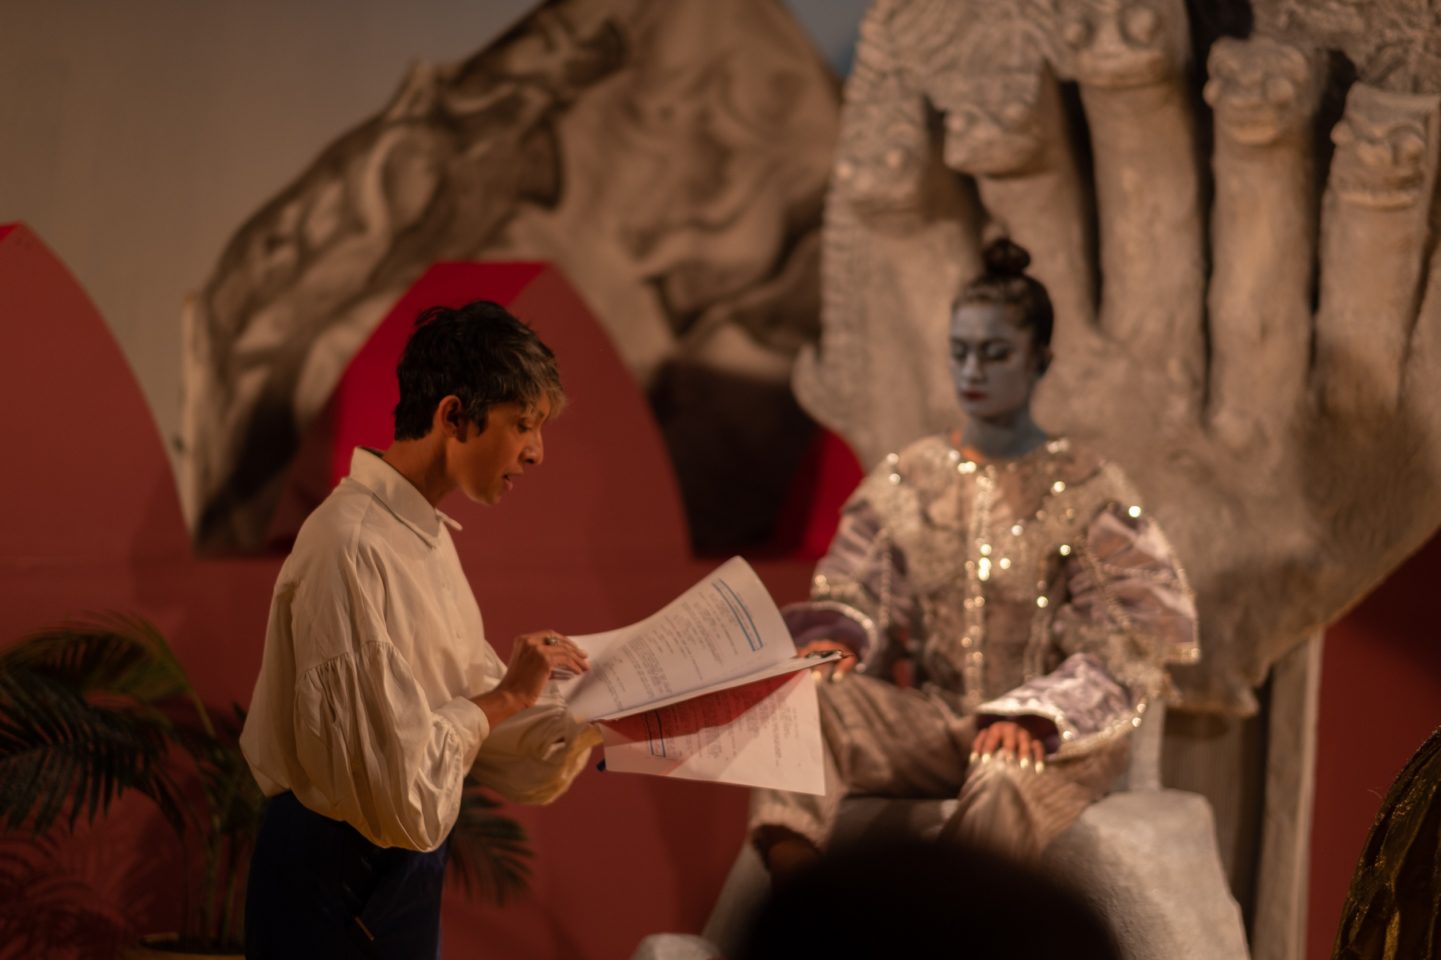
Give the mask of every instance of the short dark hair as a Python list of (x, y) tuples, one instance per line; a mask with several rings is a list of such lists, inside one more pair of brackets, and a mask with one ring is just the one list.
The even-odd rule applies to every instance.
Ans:
[(515, 402), (530, 408), (548, 398), (552, 417), (559, 414), (565, 399), (554, 355), (529, 326), (495, 302), (481, 300), (456, 308), (436, 306), (424, 310), (418, 317), (397, 369), (400, 397), (394, 412), (396, 440), (419, 439), (430, 431), (436, 406), (449, 394), (459, 397), (467, 418), (483, 431), (490, 406)]
[(1020, 307), (1019, 328), (1031, 331), (1033, 343), (1040, 351), (1050, 346), (1054, 325), (1053, 305), (1044, 286), (1025, 271), (1031, 260), (1029, 253), (1021, 246), (1004, 237), (991, 241), (984, 250), (985, 271), (967, 283), (952, 303), (952, 313), (965, 305), (975, 303), (992, 303)]

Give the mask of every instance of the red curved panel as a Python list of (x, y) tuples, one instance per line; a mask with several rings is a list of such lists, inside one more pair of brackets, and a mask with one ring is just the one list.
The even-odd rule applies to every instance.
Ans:
[(8, 468), (0, 473), (0, 495), (10, 515), (0, 529), (0, 556), (45, 559), (75, 557), (115, 559), (179, 555), (188, 551), (173, 476), (149, 407), (120, 348), (85, 291), (50, 249), (24, 225), (12, 225), (0, 233), (0, 315), (5, 325), (5, 349), (0, 352), (0, 382), (5, 384), (8, 402), (0, 406), (0, 436), (5, 436)]
[[(468, 264), (437, 263), (399, 300), (346, 370), (317, 436), (327, 445), (332, 482), (345, 473), (355, 444), (382, 448), (390, 442), (398, 390), (394, 370), (415, 318), (427, 306), (491, 298), (529, 322), (557, 355), (571, 404), (562, 417), (545, 427), (545, 459), (493, 508), (475, 505), (456, 493), (441, 506), (465, 527), (453, 537), (485, 617), (487, 638), (505, 655), (515, 634), (545, 626), (576, 634), (609, 629), (648, 615), (711, 568), (712, 562), (692, 559), (678, 485), (654, 417), (603, 328), (561, 273), (549, 265), (529, 263)], [(552, 809), (510, 809), (525, 824), (539, 854), (531, 896), (499, 910), (453, 898), (447, 901), (446, 954), (583, 958), (594, 960), (628, 955), (642, 936), (660, 929), (698, 929), (740, 840), (745, 810), (744, 790), (589, 772)], [(809, 570), (798, 566), (762, 571), (791, 600), (803, 593)]]
[[(0, 224), (0, 381), (6, 391), (0, 421), (7, 459), (0, 473), (0, 646), (41, 625), (88, 611), (116, 608), (160, 623), (204, 695), (215, 704), (246, 699), (253, 682), (279, 556), (194, 560), (168, 460), (143, 394), (107, 326), (75, 277), (29, 228)], [(486, 616), (487, 634), (504, 651), (512, 634), (544, 624), (573, 633), (606, 629), (647, 614), (712, 565), (691, 559), (676, 481), (652, 416), (599, 324), (557, 270), (543, 264), (440, 264), (402, 298), (347, 370), (332, 405), (334, 435), (322, 435), (321, 485), (345, 468), (353, 443), (383, 446), (390, 440), (395, 364), (415, 314), (430, 304), (494, 298), (533, 324), (559, 356), (573, 406), (546, 430), (547, 460), (493, 510), (454, 498), (444, 506), (467, 527), (456, 540)], [(531, 894), (500, 909), (449, 896), (446, 905), (446, 956), (626, 957), (645, 932), (699, 929), (741, 836), (746, 794), (737, 788), (590, 773), (553, 808), (514, 811), (531, 833), (537, 853)], [(1433, 724), (1439, 695), (1425, 596), (1441, 557), (1434, 541), (1328, 634), (1322, 690), (1310, 919), (1315, 942), (1329, 935), (1365, 832), (1391, 777)], [(829, 540), (836, 510), (861, 471), (835, 438), (821, 437), (791, 500), (789, 540), (813, 557)], [(799, 599), (806, 590), (807, 563), (780, 561), (756, 565), (779, 601)], [(147, 899), (141, 923), (159, 930), (175, 920)], [(114, 823), (105, 825), (107, 850), (125, 845)], [(128, 896), (118, 878), (106, 894)]]
[(329, 485), (346, 473), (354, 445), (385, 448), (392, 438), (392, 412), (398, 398), (395, 368), (417, 314), (434, 304), (456, 306), (477, 299), (494, 299), (531, 324), (557, 355), (571, 403), (563, 416), (545, 427), (545, 462), (525, 475), (496, 508), (485, 508), (454, 495), (441, 506), (466, 528), (454, 538), (487, 617), (488, 631), (503, 650), (508, 636), (536, 626), (535, 617), (544, 616), (552, 626), (574, 632), (608, 628), (631, 613), (639, 616), (673, 584), (683, 584), (692, 571), (681, 496), (664, 444), (649, 409), (600, 323), (557, 269), (538, 263), (434, 264), (393, 307), (345, 371), (331, 402), (329, 421), (316, 427), (328, 448)]
[[(0, 414), (9, 456), (0, 486), (7, 512), (0, 528), (0, 644), (45, 624), (90, 611), (113, 609), (148, 617), (166, 632), (202, 694), (214, 704), (246, 700), (256, 674), (269, 596), (282, 556), (194, 558), (164, 450), (141, 392), (101, 316), (60, 261), (23, 226), (0, 229), (0, 316), (5, 322), (0, 367), (8, 401)], [(334, 403), (334, 444), (346, 453), (353, 442), (383, 445), (389, 440), (395, 359), (420, 306), (489, 296), (529, 320), (559, 355), (574, 406), (546, 431), (547, 460), (496, 509), (483, 509), (456, 497), (445, 505), (468, 528), (455, 538), (486, 615), (487, 633), (504, 652), (510, 635), (543, 622), (572, 633), (605, 629), (649, 613), (710, 566), (690, 560), (679, 495), (656, 425), (602, 330), (563, 278), (546, 265), (438, 265), (403, 298), (349, 370)], [(500, 910), (452, 897), (446, 903), (446, 953), (602, 959), (627, 955), (648, 931), (699, 927), (739, 840), (745, 805), (743, 790), (590, 773), (555, 808), (514, 810), (531, 831), (537, 855), (531, 895)], [(170, 907), (126, 888), (126, 861), (99, 879), (96, 893), (152, 930), (174, 927)], [(148, 806), (98, 827), (115, 850), (151, 829)], [(805, 572), (777, 568), (768, 576), (801, 591)], [(618, 867), (627, 884), (597, 883)]]
[(0, 524), (0, 638), (7, 638), (82, 611), (110, 608), (135, 609), (151, 584), (144, 571), (167, 570), (189, 558), (189, 544), (180, 511), (173, 475), (148, 405), (119, 346), (81, 285), (49, 248), (22, 223), (0, 227), (0, 316), (5, 346), (0, 351), (0, 379), (7, 401), (0, 405), (0, 435), (5, 438), (5, 468), (0, 471), (0, 503), (4, 503), (4, 522)]

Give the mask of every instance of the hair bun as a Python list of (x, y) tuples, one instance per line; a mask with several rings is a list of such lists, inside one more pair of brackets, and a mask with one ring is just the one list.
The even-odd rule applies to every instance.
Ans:
[(1003, 237), (995, 240), (986, 245), (983, 254), (987, 274), (1005, 277), (1022, 276), (1031, 261), (1029, 253), (1022, 247), (1007, 238)]

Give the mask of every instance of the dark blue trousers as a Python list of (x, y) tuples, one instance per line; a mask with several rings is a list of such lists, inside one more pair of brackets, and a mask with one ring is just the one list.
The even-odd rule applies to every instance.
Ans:
[(246, 957), (252, 960), (311, 960), (321, 957), (343, 960), (424, 960), (439, 957), (439, 919), (448, 843), (429, 853), (375, 846), (349, 825), (312, 812), (288, 792), (269, 799), (251, 863), (247, 892), (245, 924)]

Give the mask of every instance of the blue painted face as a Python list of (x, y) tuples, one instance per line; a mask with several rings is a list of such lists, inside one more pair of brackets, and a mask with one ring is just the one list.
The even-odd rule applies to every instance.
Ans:
[(953, 313), (950, 329), (950, 368), (962, 409), (970, 417), (982, 420), (1004, 420), (1028, 408), (1033, 390), (1041, 374), (1041, 358), (1036, 351), (1031, 332), (1017, 325), (1016, 307), (1003, 304), (982, 302), (963, 305)]

